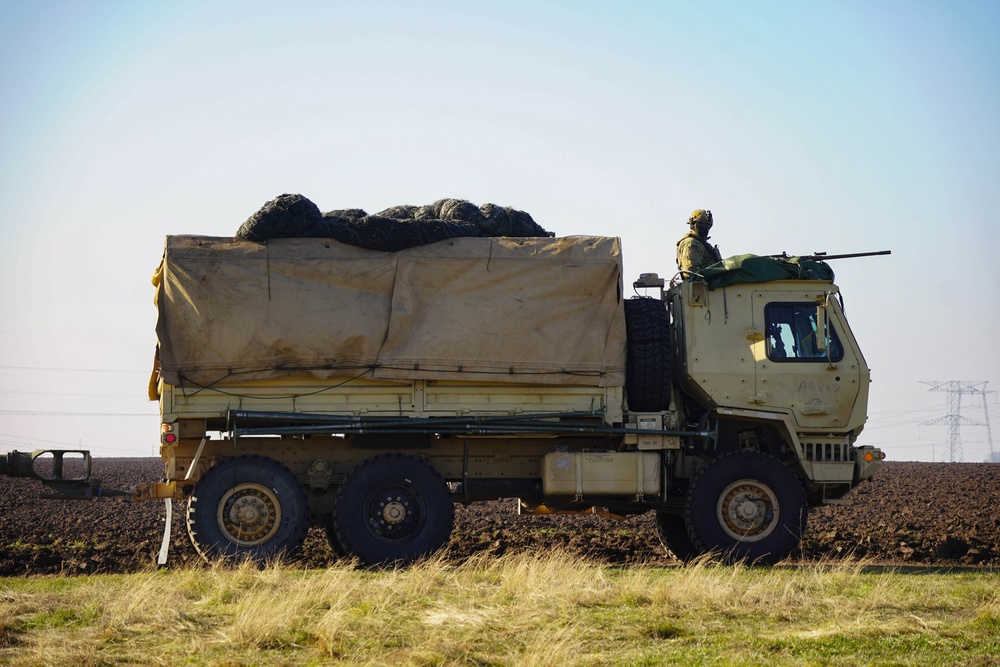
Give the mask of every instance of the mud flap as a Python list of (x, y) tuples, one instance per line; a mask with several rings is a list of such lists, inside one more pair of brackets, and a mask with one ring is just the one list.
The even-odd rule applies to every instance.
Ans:
[(167, 562), (171, 531), (172, 519), (172, 498), (164, 498), (165, 502), (165, 525), (163, 537), (157, 560), (158, 566), (165, 566)]

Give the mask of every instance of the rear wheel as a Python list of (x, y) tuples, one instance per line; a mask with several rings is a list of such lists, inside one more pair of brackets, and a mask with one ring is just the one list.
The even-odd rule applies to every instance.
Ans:
[(712, 462), (692, 484), (689, 491), (685, 518), (689, 534), (695, 547), (704, 552), (716, 552), (728, 562), (746, 561), (773, 564), (787, 557), (799, 544), (807, 522), (807, 501), (803, 487), (795, 475), (776, 458), (757, 452), (740, 452), (724, 456)]
[(290, 470), (272, 459), (259, 456), (242, 456), (227, 460), (212, 468), (198, 480), (188, 504), (187, 517), (187, 531), (194, 547), (203, 558), (247, 558), (260, 562), (296, 552), (304, 541), (309, 524), (308, 504), (304, 489)]
[(346, 477), (337, 495), (333, 517), (333, 525), (338, 542), (347, 553), (370, 565), (393, 564), (406, 564), (427, 556), (445, 545), (450, 538), (454, 523), (454, 505), (444, 479), (426, 462), (411, 455), (392, 453), (375, 456), (360, 463)]

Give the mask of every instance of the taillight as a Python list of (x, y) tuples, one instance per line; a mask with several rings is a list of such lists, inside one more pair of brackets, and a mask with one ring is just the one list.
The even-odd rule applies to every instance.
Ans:
[(163, 423), (161, 426), (161, 441), (166, 444), (175, 444), (178, 439), (177, 435), (173, 432), (174, 424)]

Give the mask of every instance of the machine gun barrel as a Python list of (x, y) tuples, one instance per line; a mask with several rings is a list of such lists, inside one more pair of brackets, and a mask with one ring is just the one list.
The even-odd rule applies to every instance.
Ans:
[[(809, 255), (799, 255), (797, 258), (822, 261), (837, 259), (863, 257), (872, 256), (887, 255), (891, 254), (891, 250), (883, 250), (878, 251), (838, 254), (828, 254), (825, 252), (819, 252)], [(789, 259), (796, 256), (788, 255), (785, 251), (780, 254), (774, 255), (769, 255), (768, 257), (779, 259)]]

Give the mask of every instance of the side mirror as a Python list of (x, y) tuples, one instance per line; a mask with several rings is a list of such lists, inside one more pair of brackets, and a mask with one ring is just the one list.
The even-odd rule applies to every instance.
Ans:
[[(831, 370), (837, 368), (833, 361), (834, 348), (829, 321), (829, 313), (828, 309), (829, 305), (830, 293), (824, 293), (822, 300), (817, 305), (817, 315), (816, 322), (817, 326), (816, 339), (816, 346), (818, 351), (825, 352), (826, 359), (828, 364), (827, 368)], [(838, 352), (838, 355), (843, 354)]]

